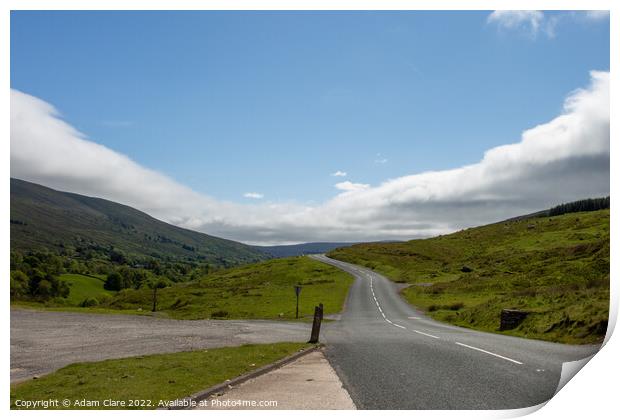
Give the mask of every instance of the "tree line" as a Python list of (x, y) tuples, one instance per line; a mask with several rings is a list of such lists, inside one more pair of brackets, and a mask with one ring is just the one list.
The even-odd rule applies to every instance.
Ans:
[(169, 261), (162, 261), (154, 259), (135, 258), (113, 249), (105, 252), (81, 254), (72, 250), (64, 250), (60, 253), (47, 250), (33, 251), (11, 251), (10, 268), (10, 296), (12, 300), (45, 302), (53, 299), (60, 300), (69, 296), (70, 290), (69, 284), (59, 277), (64, 273), (105, 276), (104, 289), (117, 291), (128, 288), (138, 289), (143, 287), (154, 288), (162, 288), (172, 283), (196, 280), (210, 272), (211, 268), (208, 263)]
[(570, 213), (601, 210), (610, 208), (610, 196), (607, 197), (586, 199), (568, 203), (561, 204), (550, 209), (548, 211), (546, 216), (555, 216)]

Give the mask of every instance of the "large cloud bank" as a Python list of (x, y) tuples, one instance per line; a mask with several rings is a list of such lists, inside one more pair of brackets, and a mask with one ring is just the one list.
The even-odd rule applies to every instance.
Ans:
[(52, 105), (32, 96), (15, 90), (11, 90), (11, 176), (38, 183), (57, 189), (105, 198), (132, 206), (171, 223), (215, 235), (256, 244), (289, 243), (311, 241), (355, 241), (416, 238), (445, 233), (467, 227), (491, 222), (545, 208), (561, 202), (609, 194), (610, 176), (610, 145), (609, 72), (591, 72), (590, 86), (572, 92), (565, 100), (563, 112), (551, 121), (524, 131), (519, 142), (497, 147), (487, 151), (479, 162), (456, 169), (408, 175), (373, 186), (343, 182), (343, 192), (321, 205), (308, 206), (292, 203), (235, 204), (197, 193), (162, 174), (141, 166), (127, 157), (88, 139), (62, 119)]

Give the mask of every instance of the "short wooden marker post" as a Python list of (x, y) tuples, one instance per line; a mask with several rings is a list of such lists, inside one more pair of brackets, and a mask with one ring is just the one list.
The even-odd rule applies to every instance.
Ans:
[(319, 339), (321, 323), (323, 318), (323, 305), (321, 302), (318, 307), (316, 305), (314, 316), (311, 334), (311, 339), (310, 337), (309, 343), (318, 343)]

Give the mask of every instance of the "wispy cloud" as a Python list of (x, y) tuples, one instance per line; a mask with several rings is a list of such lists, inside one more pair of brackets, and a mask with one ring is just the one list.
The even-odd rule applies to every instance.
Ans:
[(610, 11), (608, 10), (591, 10), (589, 11), (585, 11), (584, 13), (586, 18), (590, 20), (597, 21), (602, 20), (609, 19), (610, 15)]
[(500, 28), (512, 30), (527, 30), (532, 36), (536, 36), (544, 19), (544, 15), (542, 11), (526, 10), (495, 10), (488, 16), (487, 21), (489, 23), (495, 24)]
[(375, 164), (384, 164), (388, 162), (388, 159), (381, 155), (383, 154), (379, 153), (378, 153), (374, 161)]
[(255, 192), (248, 192), (243, 194), (243, 196), (246, 198), (256, 199), (260, 199), (264, 198), (264, 194), (259, 193)]
[(609, 18), (609, 11), (605, 10), (557, 12), (553, 14), (540, 11), (530, 10), (519, 10), (515, 11), (507, 10), (495, 10), (487, 18), (487, 23), (496, 25), (501, 30), (507, 30), (517, 32), (523, 34), (534, 40), (540, 32), (550, 38), (556, 37), (557, 28), (561, 23), (570, 22), (598, 22)]
[(332, 176), (337, 177), (343, 177), (347, 176), (347, 172), (341, 171), (339, 170), (331, 174)]
[(340, 190), (345, 191), (357, 191), (366, 189), (370, 187), (370, 184), (353, 183), (350, 181), (345, 181), (340, 183), (335, 184), (335, 187)]
[(610, 76), (608, 72), (592, 72), (590, 86), (573, 92), (565, 99), (563, 111), (550, 121), (526, 130), (517, 142), (489, 149), (480, 161), (455, 169), (406, 175), (372, 187), (346, 181), (337, 195), (319, 205), (288, 202), (256, 202), (241, 204), (224, 201), (196, 192), (165, 175), (140, 165), (124, 155), (92, 141), (60, 118), (53, 106), (37, 98), (15, 90), (11, 91), (10, 122), (11, 140), (11, 176), (43, 184), (57, 189), (106, 198), (132, 206), (173, 224), (232, 239), (261, 244), (313, 241), (357, 241), (425, 237), (491, 222), (549, 207), (565, 201), (610, 194), (610, 123), (609, 102)]

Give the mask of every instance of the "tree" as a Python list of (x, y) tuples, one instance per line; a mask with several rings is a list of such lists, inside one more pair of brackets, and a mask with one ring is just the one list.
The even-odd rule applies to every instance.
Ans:
[(156, 312), (157, 310), (157, 290), (160, 289), (164, 288), (169, 286), (169, 282), (166, 280), (162, 278), (152, 278), (148, 283), (149, 288), (152, 289), (153, 293), (152, 298), (152, 312)]
[(36, 291), (36, 295), (45, 298), (51, 297), (53, 294), (53, 286), (51, 282), (45, 279), (42, 279), (38, 284)]
[(113, 272), (108, 275), (106, 280), (104, 284), (104, 289), (108, 290), (117, 291), (118, 291), (125, 287), (123, 287), (123, 280), (122, 276), (118, 273), (117, 272)]
[(29, 279), (27, 275), (23, 272), (19, 270), (11, 272), (10, 279), (10, 293), (11, 299), (16, 299), (23, 298), (27, 296), (29, 291)]

